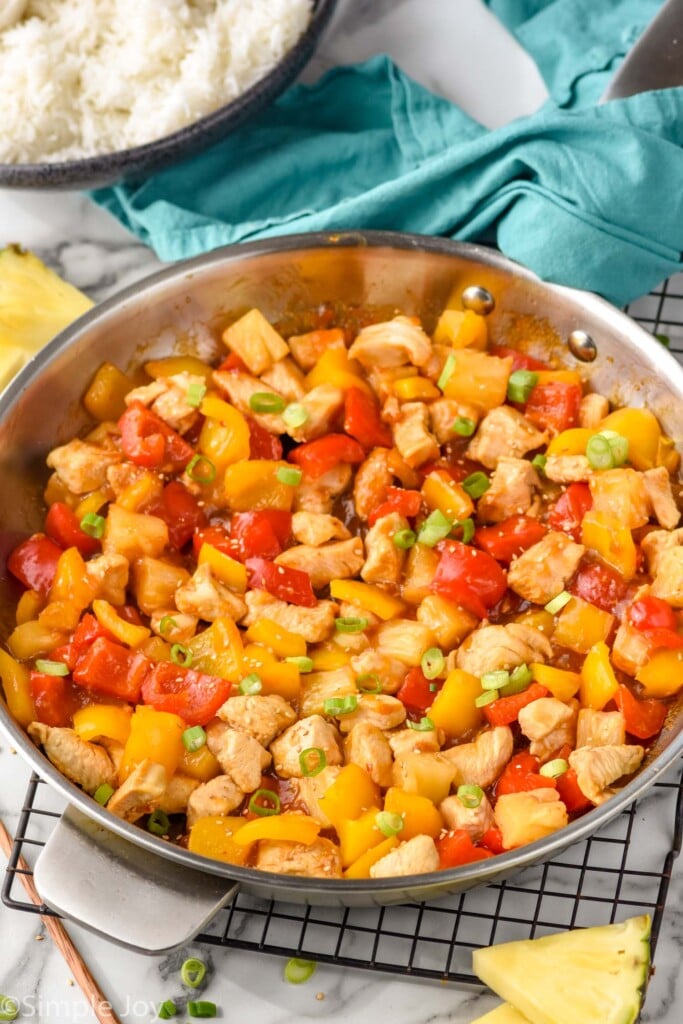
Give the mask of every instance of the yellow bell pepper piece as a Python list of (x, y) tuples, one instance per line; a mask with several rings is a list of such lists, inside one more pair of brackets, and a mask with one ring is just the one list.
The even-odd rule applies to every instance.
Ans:
[(683, 685), (683, 651), (662, 649), (654, 653), (648, 661), (636, 674), (636, 680), (643, 686), (643, 697), (666, 699), (677, 694)]
[(586, 653), (596, 644), (607, 639), (614, 623), (613, 615), (577, 597), (572, 597), (560, 612), (553, 637), (554, 644), (565, 647), (580, 653)]
[(437, 387), (429, 380), (420, 376), (411, 376), (413, 377), (400, 378), (396, 380), (392, 386), (393, 393), (400, 399), (406, 401), (414, 401), (419, 400), (426, 401), (439, 399), (441, 394)]
[(95, 586), (88, 578), (85, 567), (85, 563), (77, 548), (73, 547), (62, 552), (58, 559), (56, 571), (53, 583), (49, 593), (49, 602), (69, 601), (83, 611), (92, 601), (95, 591)]
[(297, 842), (307, 846), (315, 843), (321, 828), (321, 824), (311, 816), (290, 812), (280, 814), (261, 817), (248, 822), (234, 834), (233, 840), (239, 847), (245, 847), (261, 839)]
[(247, 640), (267, 646), (276, 655), (281, 658), (305, 656), (307, 647), (306, 642), (303, 637), (284, 628), (272, 620), (261, 618), (252, 624), (245, 633)]
[(125, 746), (119, 773), (120, 778), (123, 782), (138, 764), (148, 758), (162, 765), (170, 779), (182, 761), (184, 749), (182, 735), (186, 727), (185, 722), (178, 716), (171, 713), (158, 711), (148, 705), (138, 705), (130, 718), (131, 731)]
[(180, 774), (189, 776), (201, 782), (206, 782), (222, 773), (220, 765), (206, 744), (195, 751), (184, 750), (179, 769)]
[(163, 481), (158, 474), (150, 472), (144, 472), (124, 488), (117, 497), (116, 503), (126, 511), (136, 513), (152, 502), (160, 497), (163, 489)]
[(0, 677), (8, 709), (12, 717), (25, 729), (36, 717), (30, 686), (30, 673), (27, 667), (21, 664), (5, 651), (0, 648)]
[(78, 504), (75, 509), (76, 516), (81, 521), (86, 515), (99, 513), (100, 509), (108, 502), (109, 497), (103, 489), (98, 489), (85, 496)]
[(335, 780), (319, 799), (319, 804), (322, 811), (337, 830), (342, 821), (356, 819), (369, 809), (380, 805), (380, 790), (365, 770), (353, 762), (342, 768)]
[(122, 643), (132, 647), (137, 647), (150, 637), (151, 632), (149, 628), (131, 623), (120, 617), (113, 606), (107, 601), (100, 599), (95, 599), (92, 604), (93, 611), (100, 624)]
[(357, 818), (338, 821), (337, 830), (339, 839), (341, 858), (343, 867), (347, 867), (356, 861), (367, 851), (382, 842), (385, 837), (376, 825), (376, 816), (380, 811), (380, 807), (372, 807)]
[(269, 508), (287, 511), (291, 509), (294, 495), (294, 487), (279, 481), (277, 477), (277, 470), (283, 467), (292, 468), (286, 462), (259, 459), (229, 465), (225, 471), (224, 486), (224, 495), (231, 510), (235, 512), (246, 511), (255, 511)]
[(609, 647), (602, 641), (592, 646), (584, 661), (581, 672), (581, 683), (579, 693), (579, 698), (582, 706), (596, 710), (602, 710), (618, 691), (619, 685), (610, 661)]
[(386, 838), (386, 839), (363, 854), (344, 871), (344, 877), (350, 879), (366, 879), (371, 877), (370, 868), (399, 845), (399, 840), (395, 837)]
[(388, 593), (378, 586), (353, 580), (335, 579), (330, 582), (330, 593), (332, 598), (354, 604), (386, 621), (399, 615), (405, 607), (404, 602)]
[(653, 468), (657, 463), (661, 430), (658, 420), (650, 410), (639, 408), (623, 408), (610, 413), (600, 424), (600, 431), (611, 430), (628, 439), (629, 444), (628, 461), (635, 469), (642, 470)]
[(515, 621), (529, 626), (544, 634), (549, 640), (553, 637), (555, 626), (555, 619), (553, 615), (543, 609), (530, 609), (515, 616)]
[(333, 671), (349, 664), (351, 659), (351, 654), (343, 650), (333, 643), (322, 643), (309, 651), (309, 655), (313, 663), (313, 670), (317, 672), (329, 671)]
[(465, 404), (471, 404), (485, 410), (491, 410), (503, 404), (506, 398), (508, 381), (512, 368), (512, 357), (501, 358), (467, 348), (457, 350), (455, 369), (444, 389), (445, 396)]
[(83, 404), (86, 410), (92, 418), (101, 422), (118, 420), (125, 410), (125, 397), (134, 385), (134, 381), (111, 363), (105, 362), (97, 370), (83, 398)]
[(588, 441), (594, 436), (595, 431), (588, 428), (584, 428), (579, 427), (565, 430), (554, 437), (547, 446), (545, 453), (548, 456), (575, 455), (584, 455)]
[(391, 787), (386, 792), (384, 804), (384, 811), (397, 814), (403, 818), (404, 826), (399, 835), (401, 841), (408, 840), (418, 835), (425, 834), (436, 839), (445, 826), (443, 817), (432, 801), (426, 797), (416, 794), (407, 792), (395, 787)]
[(163, 640), (160, 636), (153, 635), (137, 649), (152, 661), (161, 662), (171, 661), (171, 655), (172, 645)]
[(300, 692), (300, 672), (295, 664), (277, 661), (273, 654), (265, 647), (254, 644), (249, 644), (244, 649), (242, 661), (242, 677), (254, 673), (258, 675), (262, 684), (261, 694), (265, 695), (276, 694), (291, 702), (298, 700)]
[(332, 385), (345, 391), (351, 388), (359, 388), (367, 393), (370, 389), (362, 376), (359, 364), (354, 360), (349, 359), (346, 348), (342, 346), (326, 349), (306, 376), (304, 383), (307, 391), (323, 384)]
[(656, 462), (657, 466), (665, 466), (670, 475), (675, 474), (679, 468), (681, 459), (674, 442), (669, 436), (662, 435), (659, 440)]
[(144, 364), (144, 370), (151, 378), (156, 379), (163, 377), (168, 377), (183, 373), (187, 373), (196, 376), (203, 376), (207, 384), (212, 380), (213, 368), (195, 356), (185, 355), (171, 356), (149, 361)]
[(543, 685), (551, 692), (552, 696), (564, 702), (569, 701), (579, 690), (581, 683), (581, 676), (573, 672), (538, 663), (533, 663), (529, 665), (533, 681)]
[(570, 384), (582, 385), (582, 379), (579, 373), (572, 370), (563, 369), (559, 370), (543, 370), (535, 371), (538, 375), (538, 384), (546, 384), (556, 382)]
[(227, 617), (217, 619), (205, 630), (193, 637), (187, 644), (193, 655), (193, 668), (205, 673), (222, 677), (236, 683), (240, 681), (244, 674), (242, 665), (243, 645), (241, 634), (233, 620)]
[(227, 347), (238, 355), (254, 375), (259, 376), (275, 362), (289, 355), (289, 349), (284, 340), (258, 309), (254, 308), (228, 327), (223, 333), (222, 338)]
[(448, 518), (454, 520), (463, 520), (470, 517), (474, 510), (473, 501), (461, 485), (453, 481), (446, 471), (434, 470), (425, 479), (421, 491), (423, 499), (430, 509), (440, 511)]
[(66, 642), (68, 630), (61, 630), (53, 629), (36, 620), (32, 620), (18, 625), (10, 635), (7, 644), (12, 654), (18, 659), (23, 661), (49, 653)]
[(470, 310), (463, 311), (451, 309), (446, 309), (441, 315), (437, 323), (433, 336), (433, 341), (437, 344), (449, 344), (456, 349), (461, 349), (466, 347), (481, 350), (486, 350), (488, 339), (486, 319)]
[(201, 547), (198, 558), (198, 565), (209, 564), (213, 576), (237, 593), (246, 593), (248, 579), (246, 566), (205, 541)]
[(199, 450), (210, 459), (220, 470), (227, 466), (249, 458), (250, 450), (250, 431), (245, 417), (234, 407), (216, 395), (208, 393), (200, 404), (200, 411), (206, 418), (201, 430), (198, 445)]
[(73, 716), (73, 727), (82, 740), (89, 741), (103, 737), (114, 740), (125, 745), (130, 735), (131, 729), (132, 707), (125, 705), (91, 704), (77, 710)]
[(443, 730), (450, 739), (460, 739), (475, 731), (483, 720), (483, 713), (480, 708), (476, 707), (474, 701), (482, 692), (480, 678), (459, 669), (453, 669), (448, 675), (442, 688), (436, 697), (428, 713), (436, 727)]
[(394, 782), (403, 792), (416, 794), (427, 799), (436, 805), (440, 804), (448, 795), (457, 770), (453, 763), (441, 753), (413, 753), (397, 759), (394, 766)]
[(245, 865), (249, 852), (247, 847), (238, 845), (234, 839), (236, 833), (244, 827), (247, 823), (245, 818), (233, 816), (229, 817), (213, 816), (208, 816), (200, 819), (191, 827), (188, 842), (188, 851), (216, 860), (238, 865)]
[(16, 621), (17, 625), (36, 619), (45, 604), (45, 600), (43, 596), (36, 591), (30, 590), (26, 590), (21, 596), (17, 605), (16, 614)]
[(583, 516), (581, 540), (583, 544), (597, 553), (610, 565), (618, 571), (626, 581), (635, 577), (637, 567), (637, 551), (630, 530), (619, 518), (605, 511), (595, 511), (591, 509)]

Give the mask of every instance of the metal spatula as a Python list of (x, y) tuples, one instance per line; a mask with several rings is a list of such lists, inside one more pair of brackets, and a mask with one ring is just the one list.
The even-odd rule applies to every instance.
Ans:
[(602, 96), (600, 102), (626, 97), (647, 91), (683, 85), (683, 0), (667, 0), (659, 12), (626, 57)]

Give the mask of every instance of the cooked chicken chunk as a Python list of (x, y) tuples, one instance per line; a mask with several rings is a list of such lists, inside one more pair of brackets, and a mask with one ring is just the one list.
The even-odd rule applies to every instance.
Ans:
[(470, 808), (465, 806), (457, 795), (451, 795), (441, 802), (439, 808), (449, 829), (466, 831), (473, 842), (477, 842), (494, 824), (493, 808), (485, 794), (477, 807)]
[(589, 482), (593, 503), (592, 510), (612, 516), (629, 529), (634, 529), (647, 524), (650, 513), (650, 504), (644, 481), (644, 475), (633, 469), (622, 467), (593, 473)]
[(518, 719), (522, 732), (530, 741), (530, 753), (545, 763), (566, 744), (573, 747), (575, 743), (577, 724), (577, 702), (565, 703), (553, 697), (544, 697), (533, 701), (519, 711)]
[[(407, 671), (407, 667), (402, 662), (381, 653), (372, 647), (351, 658), (351, 666), (356, 677), (372, 675), (377, 675), (383, 693), (392, 694), (396, 692), (404, 682)], [(373, 688), (370, 680), (366, 688)]]
[(307, 441), (320, 437), (330, 431), (343, 408), (345, 399), (344, 391), (332, 384), (321, 384), (310, 390), (303, 398), (300, 403), (306, 411), (307, 417), (305, 421), (301, 426), (288, 428), (288, 432), (296, 441)]
[(543, 468), (546, 478), (557, 483), (584, 482), (590, 480), (593, 470), (586, 456), (580, 455), (549, 455)]
[(356, 513), (362, 519), (367, 519), (371, 512), (381, 504), (385, 499), (387, 487), (391, 485), (394, 478), (394, 474), (392, 469), (389, 449), (383, 448), (374, 448), (368, 457), (357, 469), (353, 494)]
[(626, 775), (635, 772), (640, 765), (645, 754), (644, 747), (637, 745), (621, 744), (596, 747), (583, 747), (572, 752), (569, 756), (569, 764), (576, 771), (578, 785), (585, 796), (598, 806), (619, 791), (610, 787), (612, 783)]
[(524, 418), (520, 412), (508, 406), (501, 406), (488, 412), (480, 424), (476, 434), (470, 443), (467, 454), (472, 460), (480, 462), (489, 469), (494, 469), (501, 457), (512, 457), (519, 458), (547, 443), (548, 437), (547, 432), (541, 432)]
[(260, 787), (262, 772), (271, 764), (271, 754), (249, 733), (236, 730), (221, 721), (210, 722), (206, 727), (207, 745), (210, 751), (218, 761), (223, 771), (232, 778), (236, 785), (245, 793), (254, 791)]
[(357, 709), (353, 712), (340, 716), (339, 723), (342, 732), (347, 733), (361, 722), (368, 722), (383, 730), (388, 730), (402, 724), (406, 717), (406, 709), (402, 702), (394, 697), (383, 694), (359, 694)]
[(324, 701), (356, 695), (357, 691), (354, 673), (349, 665), (344, 665), (336, 669), (311, 672), (303, 675), (301, 679), (301, 686), (299, 698), (299, 717), (324, 714)]
[(327, 721), (321, 715), (311, 715), (297, 722), (285, 730), (270, 746), (275, 770), (282, 778), (300, 777), (304, 775), (300, 761), (300, 754), (309, 748), (318, 748), (324, 751), (327, 765), (341, 765), (342, 759), (338, 732), (333, 724)]
[(576, 748), (610, 746), (619, 746), (626, 743), (625, 717), (621, 711), (608, 712), (595, 710), (590, 708), (582, 708), (578, 714), (576, 741)]
[(478, 785), (484, 790), (494, 783), (511, 757), (513, 750), (513, 737), (511, 729), (507, 726), (499, 726), (480, 734), (475, 741), (453, 747), (443, 752), (441, 756), (447, 758), (457, 768), (453, 783), (455, 788), (461, 785)]
[(370, 874), (372, 878), (382, 878), (420, 874), (436, 871), (439, 867), (439, 856), (433, 839), (426, 835), (417, 835), (392, 850), (370, 867)]
[(522, 597), (531, 602), (544, 605), (561, 592), (574, 574), (585, 551), (585, 547), (572, 541), (566, 534), (552, 531), (512, 562), (508, 574), (508, 586)]
[(190, 797), (200, 784), (199, 780), (180, 774), (175, 774), (168, 783), (163, 793), (156, 803), (156, 808), (168, 814), (182, 814), (186, 813)]
[(244, 798), (244, 794), (229, 775), (220, 775), (207, 782), (202, 784), (195, 789), (189, 797), (187, 811), (187, 827), (191, 828), (199, 819), (211, 816), (227, 816), (241, 804)]
[(390, 787), (392, 783), (392, 772), (393, 758), (391, 746), (381, 729), (367, 721), (359, 721), (353, 727), (344, 740), (344, 753), (346, 762), (355, 764), (363, 768), (380, 787)]
[(264, 591), (251, 589), (245, 596), (248, 609), (248, 613), (242, 624), (247, 627), (262, 618), (270, 619), (291, 632), (298, 633), (309, 643), (315, 643), (328, 639), (334, 630), (334, 624), (337, 613), (337, 605), (331, 601), (319, 601), (314, 608), (306, 608), (280, 601)]
[(437, 459), (441, 451), (436, 440), (429, 430), (429, 418), (427, 406), (422, 402), (407, 402), (401, 408), (400, 415), (393, 428), (394, 443), (402, 457), (412, 469), (430, 460)]
[(52, 727), (36, 721), (28, 725), (28, 734), (35, 743), (42, 746), (47, 757), (62, 774), (91, 794), (102, 784), (116, 786), (116, 776), (113, 763), (105, 750), (96, 744), (84, 741), (73, 729)]
[(293, 513), (292, 520), (292, 533), (295, 539), (301, 544), (317, 547), (331, 540), (344, 540), (349, 538), (351, 534), (342, 521), (333, 515), (302, 511)]
[(272, 393), (274, 397), (284, 399), (282, 395), (273, 389), (266, 388), (261, 380), (246, 373), (235, 371), (224, 371), (216, 370), (213, 375), (214, 382), (220, 390), (241, 413), (251, 417), (270, 433), (280, 435), (287, 433), (287, 427), (281, 415), (276, 413), (255, 413), (250, 404), (250, 399), (256, 394)]
[(431, 430), (439, 444), (444, 444), (452, 441), (459, 436), (453, 429), (454, 421), (459, 418), (471, 420), (476, 427), (480, 416), (480, 410), (475, 406), (465, 405), (452, 399), (442, 398), (431, 403), (429, 407)]
[(366, 560), (359, 573), (365, 582), (382, 585), (397, 590), (407, 553), (394, 542), (394, 537), (398, 532), (409, 528), (409, 522), (396, 511), (381, 517), (369, 530), (365, 539)]
[(645, 665), (650, 657), (650, 643), (641, 631), (635, 629), (623, 621), (618, 628), (614, 641), (612, 651), (612, 661), (617, 668), (632, 676), (636, 675), (637, 671)]
[(347, 464), (340, 464), (317, 478), (311, 478), (304, 472), (301, 482), (295, 490), (294, 501), (294, 511), (305, 511), (319, 513), (330, 513), (335, 499), (346, 491), (352, 478), (352, 467)]
[(384, 368), (398, 366), (409, 362), (416, 366), (424, 366), (429, 360), (432, 350), (431, 341), (422, 328), (406, 316), (397, 316), (389, 321), (372, 325), (361, 329), (349, 350), (349, 357), (358, 359), (363, 366)]
[(490, 487), (479, 500), (477, 507), (477, 514), (482, 521), (490, 523), (500, 522), (514, 515), (529, 514), (534, 515), (537, 509), (534, 491), (541, 485), (536, 471), (529, 461), (517, 458), (501, 457), (490, 479)]
[(76, 439), (49, 452), (46, 462), (48, 466), (56, 471), (60, 479), (73, 494), (84, 494), (102, 487), (107, 483), (107, 468), (123, 460), (119, 452), (105, 449), (99, 446)]
[(504, 794), (498, 797), (494, 811), (495, 824), (501, 829), (503, 847), (511, 849), (536, 841), (566, 826), (568, 822), (567, 809), (560, 799), (557, 791), (548, 787), (522, 792)]
[(274, 363), (261, 377), (261, 381), (274, 391), (280, 394), (289, 402), (300, 402), (305, 396), (305, 390), (304, 375), (293, 360), (288, 357)]
[(609, 403), (607, 399), (601, 395), (592, 392), (587, 394), (582, 398), (579, 411), (579, 423), (581, 427), (592, 429), (598, 427), (601, 422), (609, 413)]
[(198, 566), (190, 580), (176, 590), (175, 601), (179, 611), (206, 621), (212, 622), (221, 617), (228, 617), (239, 622), (247, 613), (247, 606), (243, 597), (233, 592), (213, 577), (210, 565), (205, 563)]
[(333, 825), (320, 804), (320, 799), (331, 785), (335, 782), (341, 770), (340, 766), (327, 766), (316, 775), (289, 780), (289, 784), (296, 793), (295, 805), (302, 805), (306, 812), (320, 822), (323, 828), (329, 828)]
[(644, 471), (643, 480), (647, 496), (651, 504), (655, 517), (661, 526), (668, 530), (672, 530), (677, 526), (680, 519), (680, 512), (673, 495), (669, 473), (664, 465)]
[(676, 608), (683, 608), (683, 547), (679, 546), (664, 551), (657, 561), (657, 570), (651, 588), (651, 594), (664, 600)]
[(191, 389), (205, 389), (205, 377), (185, 372), (166, 377), (161, 377), (149, 384), (132, 390), (125, 397), (126, 406), (138, 402), (150, 408), (173, 429), (184, 434), (194, 425), (198, 418), (198, 409), (187, 401)]
[(87, 561), (84, 566), (88, 579), (96, 588), (95, 597), (109, 601), (113, 606), (120, 606), (126, 604), (126, 590), (129, 579), (129, 562), (123, 555), (116, 553), (109, 553), (100, 555)]
[(277, 564), (305, 572), (310, 578), (312, 587), (317, 590), (326, 586), (334, 579), (345, 579), (355, 577), (363, 565), (365, 554), (361, 537), (354, 537), (346, 540), (333, 542), (317, 547), (302, 544), (287, 549), (274, 559)]
[[(116, 498), (128, 488), (132, 484), (136, 481), (147, 475), (149, 471), (137, 466), (132, 463), (117, 463), (108, 467), (106, 475), (108, 487), (114, 494)], [(159, 481), (159, 492), (162, 488), (161, 481)]]
[(113, 814), (126, 821), (135, 822), (141, 817), (150, 813), (159, 807), (159, 802), (163, 797), (168, 785), (166, 769), (160, 764), (146, 758), (136, 766), (128, 777), (109, 799), (107, 809)]
[(503, 669), (510, 669), (522, 664), (536, 662), (545, 662), (552, 656), (552, 648), (546, 636), (536, 628), (523, 623), (509, 623), (505, 625), (492, 625), (482, 626), (469, 635), (458, 650), (456, 656), (457, 667), (471, 674), (479, 677), (487, 672)]
[(666, 553), (681, 547), (683, 543), (683, 528), (678, 528), (670, 532), (666, 530), (653, 530), (643, 537), (641, 546), (646, 556), (649, 573), (654, 577), (658, 574), (662, 560)]
[(436, 753), (440, 750), (443, 733), (436, 729), (420, 730), (405, 728), (387, 734), (387, 739), (394, 756), (397, 760), (415, 753)]
[(217, 710), (217, 716), (234, 729), (249, 734), (264, 747), (268, 747), (275, 737), (296, 721), (296, 713), (288, 702), (280, 696), (274, 695), (238, 695), (230, 698)]
[(263, 840), (259, 842), (254, 866), (259, 870), (274, 872), (281, 875), (328, 878), (342, 878), (342, 866), (338, 847), (328, 839), (320, 838), (308, 846), (300, 843), (270, 840)]
[(425, 623), (413, 620), (396, 618), (383, 623), (377, 628), (376, 639), (377, 649), (381, 654), (402, 662), (407, 666), (412, 667), (419, 665), (424, 652), (435, 644), (434, 634)]

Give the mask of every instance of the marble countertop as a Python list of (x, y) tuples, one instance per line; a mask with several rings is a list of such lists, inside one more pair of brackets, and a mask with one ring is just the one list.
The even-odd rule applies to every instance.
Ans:
[[(457, 102), (485, 124), (495, 126), (538, 107), (546, 94), (533, 64), (477, 0), (340, 0), (338, 11), (304, 78), (309, 81), (333, 65), (361, 60), (379, 52), (389, 52), (412, 76)], [(491, 996), (433, 983), (398, 980), (361, 971), (320, 966), (308, 984), (293, 987), (283, 981), (283, 960), (213, 947), (193, 950), (212, 962), (213, 976), (204, 996), (220, 1005), (223, 1017), (234, 1021), (247, 1015), (253, 1024), (283, 1024), (313, 1017), (362, 1024), (376, 1016), (401, 1024), (466, 1024), (495, 1004)], [(98, 300), (158, 268), (155, 256), (82, 195), (0, 191), (0, 246), (15, 241), (35, 250), (56, 270)], [(22, 1000), (22, 1017), (73, 1022), (92, 1021), (94, 1017), (37, 917), (0, 907), (0, 991)], [(147, 958), (119, 948), (71, 924), (69, 932), (121, 1020), (154, 1020), (154, 1008), (164, 999), (179, 993), (173, 958)], [(680, 1024), (677, 996), (683, 938), (683, 865), (677, 864), (657, 956), (658, 969), (649, 991), (643, 1021)], [(30, 772), (0, 735), (0, 815), (10, 829), (15, 828)]]

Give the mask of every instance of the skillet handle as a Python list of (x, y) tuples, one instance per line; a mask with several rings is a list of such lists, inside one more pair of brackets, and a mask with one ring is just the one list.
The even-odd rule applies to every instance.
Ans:
[(51, 834), (36, 863), (34, 879), (38, 892), (46, 905), (63, 916), (119, 945), (150, 955), (165, 953), (189, 942), (237, 893), (237, 884), (230, 885), (225, 879), (189, 869), (140, 848), (102, 827), (70, 805)]

